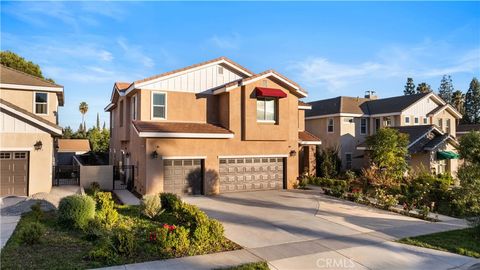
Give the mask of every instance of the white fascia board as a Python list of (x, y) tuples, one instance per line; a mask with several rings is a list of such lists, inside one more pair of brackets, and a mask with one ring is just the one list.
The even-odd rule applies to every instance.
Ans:
[(415, 144), (417, 142), (424, 138), (427, 134), (433, 130), (435, 130), (439, 132), (441, 135), (442, 133), (442, 132), (434, 126), (427, 131), (421, 136), (420, 136), (414, 141), (407, 146), (407, 148), (409, 148)]
[(63, 133), (62, 129), (59, 129), (46, 124), (28, 115), (18, 111), (3, 104), (0, 104), (0, 108), (4, 109), (30, 121), (51, 131), (58, 135), (62, 135)]
[(38, 86), (26, 85), (10, 84), (0, 83), (0, 88), (7, 88), (14, 89), (27, 90), (38, 91), (57, 92), (63, 92), (63, 88), (61, 87), (54, 87)]
[(302, 145), (320, 145), (323, 143), (320, 141), (299, 141), (299, 144)]
[(139, 137), (146, 137), (153, 138), (151, 137), (160, 138), (207, 138), (205, 139), (214, 138), (233, 138), (235, 134), (229, 134), (207, 133), (182, 133), (160, 132), (139, 132), (137, 131), (139, 135)]
[(33, 147), (4, 147), (0, 146), (0, 151), (9, 151), (13, 152), (18, 151), (29, 151), (33, 150)]
[(313, 109), (312, 108), (312, 106), (298, 106), (298, 109), (307, 110)]
[(289, 156), (286, 154), (272, 154), (270, 155), (234, 155), (222, 156), (218, 156), (219, 159), (226, 158), (277, 158), (279, 157), (284, 158)]
[(113, 103), (111, 103), (107, 105), (104, 109), (105, 112), (109, 111), (115, 104)]
[(447, 109), (458, 118), (462, 118), (462, 114), (459, 113), (454, 107), (449, 104), (444, 104), (441, 109), (434, 113), (431, 113), (427, 116), (434, 116), (438, 114), (446, 109)]
[(334, 114), (322, 115), (317, 116), (313, 116), (305, 117), (306, 120), (310, 119), (327, 118), (340, 116), (341, 117), (368, 117), (369, 115), (360, 114), (344, 113), (338, 113)]
[(205, 159), (208, 157), (206, 156), (162, 156), (161, 159), (166, 160), (170, 160), (187, 159)]
[(373, 117), (379, 117), (390, 116), (401, 115), (401, 112), (395, 112), (391, 113), (387, 113), (377, 114), (368, 115), (368, 116)]

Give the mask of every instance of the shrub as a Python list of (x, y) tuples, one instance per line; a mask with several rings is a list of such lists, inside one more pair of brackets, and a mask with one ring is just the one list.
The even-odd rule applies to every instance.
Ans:
[(173, 212), (177, 210), (182, 204), (182, 202), (178, 195), (171, 193), (161, 193), (160, 196), (161, 200), (161, 204), (164, 209), (168, 212)]
[(35, 244), (40, 242), (43, 235), (45, 234), (46, 230), (44, 226), (38, 222), (31, 222), (33, 223), (28, 223), (19, 230), (19, 236), (20, 240), (22, 243), (30, 245)]
[(350, 181), (351, 181), (355, 180), (357, 176), (355, 172), (351, 170), (347, 170), (345, 173), (345, 178)]
[(480, 216), (476, 216), (478, 217), (472, 217), (468, 218), (469, 223), (472, 228), (473, 228), (474, 236), (475, 237), (479, 239), (480, 239)]
[(91, 260), (103, 262), (108, 264), (112, 264), (116, 262), (118, 258), (118, 257), (115, 252), (115, 249), (111, 240), (107, 237), (106, 237), (96, 245), (95, 244), (95, 248), (88, 253), (88, 258)]
[(125, 228), (117, 228), (113, 233), (113, 244), (117, 253), (126, 257), (132, 257), (135, 253), (136, 247), (135, 236), (133, 232), (132, 231)]
[(104, 226), (101, 221), (97, 218), (94, 219), (89, 221), (89, 223), (85, 230), (86, 235), (85, 239), (89, 241), (94, 241), (99, 239), (105, 236), (106, 232), (104, 230)]
[(83, 195), (73, 195), (65, 197), (61, 200), (59, 205), (58, 216), (59, 222), (65, 226), (72, 228), (77, 228), (82, 229), (86, 227), (89, 221), (93, 219), (95, 215), (95, 201), (91, 197)]
[(156, 195), (148, 195), (143, 197), (140, 206), (141, 212), (146, 216), (151, 219), (155, 218), (157, 216), (162, 214), (165, 210), (162, 210), (162, 205), (161, 201), (160, 196)]
[(92, 195), (90, 196), (95, 196), (97, 192), (100, 192), (101, 190), (100, 184), (97, 182), (92, 182), (87, 189), (87, 194)]
[(395, 195), (387, 194), (386, 193), (383, 189), (377, 189), (375, 194), (375, 198), (376, 200), (378, 205), (385, 209), (387, 209), (391, 207), (396, 206), (398, 203), (397, 197)]
[(105, 228), (110, 229), (117, 223), (118, 219), (118, 213), (114, 207), (114, 202), (112, 198), (112, 194), (109, 192), (97, 192), (94, 197), (96, 201), (97, 210), (96, 215), (97, 218)]
[(34, 218), (34, 219), (38, 221), (44, 217), (44, 213), (41, 209), (41, 204), (40, 202), (36, 202), (35, 204), (30, 207), (32, 211), (31, 212), (31, 213)]
[(422, 206), (419, 210), (419, 214), (423, 217), (421, 218), (426, 219), (428, 216), (430, 212), (430, 208), (427, 206), (426, 205)]
[(338, 155), (339, 151), (338, 145), (337, 147), (332, 147), (321, 150), (317, 152), (316, 161), (317, 175), (319, 176), (328, 178), (337, 176), (339, 174), (341, 167), (341, 160)]
[(160, 245), (161, 249), (175, 256), (181, 256), (186, 255), (189, 249), (190, 245), (190, 241), (189, 230), (183, 226), (175, 227), (172, 229), (166, 226), (159, 228), (156, 230), (157, 242)]

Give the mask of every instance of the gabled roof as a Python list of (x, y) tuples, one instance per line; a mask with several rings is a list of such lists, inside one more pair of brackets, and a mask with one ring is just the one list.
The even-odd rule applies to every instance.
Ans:
[(321, 139), (319, 138), (307, 131), (300, 131), (298, 132), (299, 142), (300, 144), (309, 145), (317, 145), (321, 144)]
[(217, 58), (199, 63), (182, 68), (175, 70), (163, 73), (156, 75), (143, 79), (135, 81), (134, 83), (137, 84), (153, 80), (170, 75), (192, 69), (209, 64), (220, 62), (227, 63), (236, 68), (237, 71), (241, 72), (246, 75), (249, 76), (253, 75), (254, 73), (244, 67), (233, 61), (224, 56)]
[(233, 138), (233, 132), (229, 130), (219, 126), (207, 123), (198, 123), (176, 122), (165, 122), (143, 121), (133, 121), (134, 127), (140, 137), (153, 137), (176, 138)]
[(312, 109), (312, 106), (311, 105), (300, 100), (298, 102), (298, 108), (301, 110), (308, 110)]
[(312, 106), (312, 110), (306, 112), (306, 117), (327, 115), (331, 115), (340, 113), (351, 114), (357, 114), (359, 115), (368, 114), (368, 112), (362, 104), (369, 100), (365, 98), (340, 96), (338, 97), (307, 103)]
[(223, 87), (214, 91), (214, 94), (217, 94), (230, 91), (240, 86), (246, 85), (267, 77), (273, 77), (280, 81), (295, 91), (303, 97), (307, 97), (307, 91), (302, 88), (295, 82), (282, 75), (274, 70), (270, 69), (265, 71), (246, 78), (235, 81), (228, 83)]
[(39, 128), (44, 130), (53, 135), (60, 136), (64, 133), (61, 127), (52, 123), (49, 121), (30, 112), (7, 101), (0, 98), (0, 108), (8, 113), (13, 114), (38, 127)]
[(406, 109), (414, 103), (420, 100), (425, 97), (432, 93), (418, 93), (420, 94), (406, 95), (393, 97), (373, 100), (369, 100), (366, 105), (370, 115), (387, 113), (400, 112)]
[(119, 91), (123, 91), (127, 89), (131, 84), (132, 83), (124, 82), (115, 82), (114, 87)]
[(4, 88), (32, 90), (47, 91), (52, 91), (56, 92), (59, 100), (59, 106), (63, 106), (64, 102), (63, 90), (63, 86), (57, 84), (35, 76), (26, 73), (0, 64), (0, 87)]
[(86, 152), (90, 151), (90, 147), (89, 140), (87, 139), (58, 139), (58, 151), (61, 152)]
[(480, 124), (461, 124), (457, 126), (456, 131), (457, 134), (463, 134), (467, 133), (471, 131), (476, 131), (480, 132)]

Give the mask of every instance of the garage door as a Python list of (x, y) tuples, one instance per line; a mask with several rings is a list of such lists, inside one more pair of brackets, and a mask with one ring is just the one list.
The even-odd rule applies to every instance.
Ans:
[(173, 193), (183, 195), (195, 195), (202, 194), (202, 160), (198, 159), (175, 159), (173, 160), (164, 160), (164, 192)]
[(0, 167), (1, 188), (1, 192), (0, 196), (11, 196), (9, 195), (28, 196), (28, 152), (0, 152)]
[(283, 158), (279, 157), (273, 158), (253, 158), (223, 158), (219, 160), (220, 164), (219, 170), (220, 186), (220, 192), (223, 193), (227, 192), (248, 191), (258, 190), (281, 189), (283, 188)]

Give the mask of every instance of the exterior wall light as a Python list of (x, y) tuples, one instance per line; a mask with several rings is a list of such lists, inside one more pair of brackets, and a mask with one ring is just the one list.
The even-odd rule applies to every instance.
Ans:
[(43, 145), (42, 141), (37, 141), (34, 145), (34, 149), (37, 150), (41, 150)]
[(291, 150), (289, 153), (290, 156), (292, 157), (296, 156), (296, 151), (295, 150)]
[(158, 157), (158, 151), (157, 153), (158, 146), (156, 146), (157, 149), (153, 151), (151, 155), (152, 157), (152, 159), (157, 159)]

